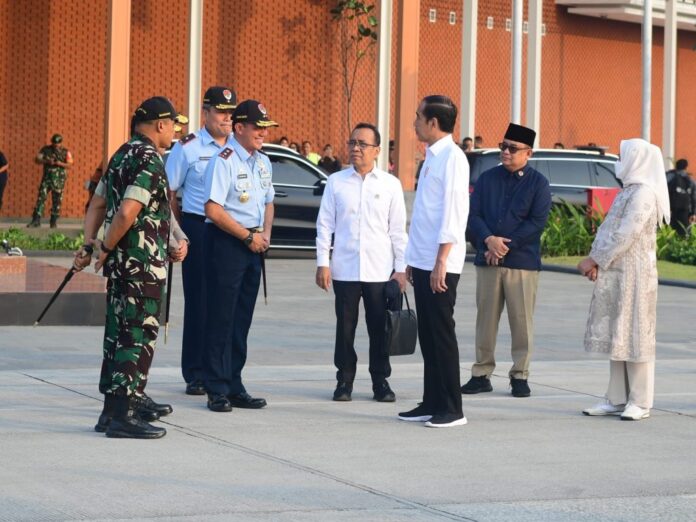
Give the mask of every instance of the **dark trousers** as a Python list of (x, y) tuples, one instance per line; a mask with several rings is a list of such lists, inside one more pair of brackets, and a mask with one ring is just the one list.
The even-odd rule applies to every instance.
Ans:
[(242, 383), (241, 374), (247, 355), (247, 338), (252, 319), (260, 283), (261, 267), (259, 254), (251, 252), (243, 242), (224, 232), (212, 224), (205, 224), (205, 260), (207, 308), (204, 359), (205, 388), (212, 394), (238, 394), (246, 391)]
[(8, 176), (7, 172), (4, 172), (0, 173), (0, 209), (2, 209), (3, 200), (3, 196), (7, 182), (8, 178)]
[(182, 264), (182, 270), (183, 288), (185, 301), (184, 312), (183, 337), (181, 359), (182, 376), (187, 383), (203, 379), (202, 360), (202, 355), (204, 347), (206, 308), (206, 290), (204, 236), (205, 229), (204, 216), (199, 216), (195, 214), (182, 213), (181, 227), (189, 239), (188, 253)]
[(386, 306), (384, 294), (385, 282), (368, 282), (338, 281), (334, 280), (333, 284), (335, 296), (335, 310), (337, 319), (334, 361), (337, 370), (336, 377), (338, 382), (353, 383), (356, 372), (357, 356), (354, 346), (355, 333), (357, 325), (359, 312), (359, 301), (362, 296), (369, 339), (369, 371), (371, 375), (373, 386), (384, 382), (391, 374), (389, 359), (384, 343), (386, 312)]
[(689, 218), (690, 212), (688, 208), (681, 207), (676, 207), (671, 209), (671, 217), (670, 226), (676, 231), (678, 235), (682, 236), (686, 236), (686, 231), (689, 225)]
[(453, 316), (456, 299), (456, 290), (460, 275), (447, 273), (445, 282), (449, 290), (443, 293), (433, 293), (430, 287), (430, 271), (413, 268), (412, 274), (418, 321), (418, 329), (419, 341), (424, 361), (424, 383), (423, 406), (434, 415), (447, 413), (462, 414), (462, 406), (460, 384), (459, 353), (455, 330), (455, 322)]

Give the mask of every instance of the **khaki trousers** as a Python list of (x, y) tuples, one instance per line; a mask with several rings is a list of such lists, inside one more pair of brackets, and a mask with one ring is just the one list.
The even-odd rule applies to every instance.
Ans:
[(476, 362), (472, 367), (472, 377), (485, 376), (489, 378), (496, 366), (494, 354), (500, 317), (504, 306), (506, 305), (511, 334), (511, 353), (513, 365), (509, 372), (510, 377), (527, 379), (529, 362), (533, 347), (533, 316), (539, 275), (538, 271), (515, 269), (500, 267), (484, 267), (476, 266), (477, 281), (476, 296), (477, 307), (476, 330)]
[(654, 391), (654, 373), (655, 365), (654, 361), (642, 363), (610, 360), (610, 380), (606, 397), (613, 405), (622, 405), (630, 402), (644, 409), (651, 409), (653, 405)]

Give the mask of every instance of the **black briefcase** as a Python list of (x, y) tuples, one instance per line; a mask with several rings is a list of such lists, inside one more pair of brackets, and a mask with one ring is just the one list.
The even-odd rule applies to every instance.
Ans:
[(406, 300), (406, 310), (387, 310), (385, 329), (385, 346), (390, 356), (403, 355), (409, 355), (415, 352), (417, 337), (417, 319), (415, 311), (411, 310), (409, 304), (407, 295), (404, 293)]

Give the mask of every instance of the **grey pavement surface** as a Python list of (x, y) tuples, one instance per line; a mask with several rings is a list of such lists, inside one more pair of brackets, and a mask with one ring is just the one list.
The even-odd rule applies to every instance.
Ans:
[[(696, 289), (659, 287), (656, 403), (650, 420), (624, 423), (615, 417), (589, 418), (579, 412), (604, 394), (608, 376), (607, 360), (583, 352), (582, 341), (592, 285), (577, 275), (547, 272), (541, 274), (536, 314), (536, 347), (530, 374), (531, 398), (511, 398), (506, 376), (510, 363), (508, 322), (502, 317), (493, 393), (463, 397), (468, 425), (440, 431), (396, 420), (396, 413), (414, 407), (422, 392), (422, 360), (419, 354), (393, 359), (391, 383), (399, 398), (393, 405), (373, 402), (367, 365), (360, 363), (352, 403), (334, 403), (330, 399), (335, 383), (332, 353), (334, 329), (333, 296), (314, 287), (312, 259), (269, 259), (269, 306), (260, 299), (250, 337), (249, 359), (243, 376), (250, 393), (268, 398), (269, 406), (261, 411), (237, 410), (227, 414), (208, 412), (203, 398), (185, 396), (179, 369), (183, 301), (178, 267), (168, 344), (160, 338), (147, 391), (157, 400), (172, 403), (175, 412), (158, 423), (169, 429), (166, 438), (154, 441), (113, 440), (91, 431), (101, 407), (97, 386), (102, 329), (97, 327), (0, 327), (0, 521), (48, 520), (377, 521), (465, 520), (486, 521), (615, 521), (696, 520)], [(472, 360), (475, 315), (473, 266), (466, 264), (460, 283), (456, 313), (462, 380), (467, 381)], [(367, 360), (367, 335), (361, 322), (356, 343), (361, 363)], [(51, 257), (48, 262), (68, 266), (69, 259)]]

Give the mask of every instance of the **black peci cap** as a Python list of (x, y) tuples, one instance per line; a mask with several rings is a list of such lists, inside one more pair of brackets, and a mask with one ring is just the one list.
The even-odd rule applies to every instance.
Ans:
[(204, 106), (209, 106), (219, 110), (234, 110), (237, 105), (237, 100), (236, 93), (232, 90), (226, 87), (220, 86), (214, 86), (207, 89), (204, 95), (203, 102)]
[(245, 100), (238, 105), (233, 114), (233, 123), (253, 123), (260, 127), (270, 127), (279, 126), (278, 123), (270, 119), (263, 104), (256, 100)]
[(56, 133), (51, 138), (51, 143), (54, 144), (60, 144), (63, 140), (62, 136), (60, 134)]
[(536, 136), (536, 132), (532, 129), (512, 123), (510, 123), (506, 132), (504, 138), (509, 140), (523, 143), (533, 148)]
[(132, 120), (133, 124), (137, 123), (162, 119), (171, 119), (177, 122), (181, 123), (181, 115), (176, 110), (171, 102), (168, 98), (161, 96), (158, 96), (149, 98), (141, 103), (139, 107), (135, 111)]

